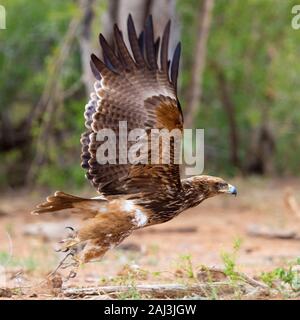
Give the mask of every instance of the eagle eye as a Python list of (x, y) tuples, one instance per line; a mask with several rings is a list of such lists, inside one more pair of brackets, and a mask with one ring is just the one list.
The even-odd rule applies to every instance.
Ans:
[(220, 189), (222, 189), (226, 187), (227, 185), (227, 183), (221, 182), (219, 183), (217, 183), (217, 187)]

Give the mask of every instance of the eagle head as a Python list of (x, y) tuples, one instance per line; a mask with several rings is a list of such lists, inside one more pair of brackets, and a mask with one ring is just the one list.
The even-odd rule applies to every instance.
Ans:
[(201, 198), (209, 198), (215, 196), (219, 194), (226, 194), (237, 195), (237, 188), (234, 186), (230, 184), (221, 178), (212, 176), (203, 175), (199, 176), (195, 176), (186, 180), (193, 186), (192, 190), (201, 196)]

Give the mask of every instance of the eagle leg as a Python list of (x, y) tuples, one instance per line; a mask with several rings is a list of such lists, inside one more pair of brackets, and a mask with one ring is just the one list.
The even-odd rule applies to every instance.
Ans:
[(63, 239), (60, 242), (59, 240), (59, 244), (61, 244), (61, 247), (58, 249), (54, 251), (58, 252), (67, 252), (71, 250), (71, 249), (75, 249), (76, 246), (81, 242), (79, 238), (78, 239), (78, 235), (77, 231), (75, 231), (73, 227), (66, 227), (65, 229), (69, 230), (68, 231), (68, 233), (67, 238)]
[[(67, 249), (71, 251), (60, 261), (58, 265), (55, 269), (48, 277), (53, 276), (57, 273), (58, 270), (62, 269), (66, 269), (72, 267), (73, 269), (71, 270), (66, 278), (66, 282), (67, 281), (72, 278), (73, 278), (77, 275), (77, 271), (82, 262), (77, 254), (77, 250), (73, 248), (74, 249)], [(69, 262), (68, 259), (71, 259)]]

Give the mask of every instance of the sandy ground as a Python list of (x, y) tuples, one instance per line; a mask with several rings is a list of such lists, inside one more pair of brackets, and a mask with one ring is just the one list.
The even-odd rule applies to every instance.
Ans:
[[(237, 238), (241, 243), (236, 260), (238, 270), (256, 277), (263, 272), (272, 270), (277, 267), (286, 265), (289, 261), (300, 257), (300, 241), (296, 239), (270, 239), (249, 234), (249, 228), (254, 225), (266, 228), (272, 231), (300, 233), (300, 213), (290, 208), (289, 201), (300, 204), (300, 182), (295, 180), (268, 180), (252, 179), (244, 180), (236, 179), (232, 182), (238, 186), (239, 197), (221, 196), (208, 200), (201, 205), (184, 213), (167, 223), (137, 231), (123, 242), (121, 246), (107, 253), (102, 261), (85, 265), (80, 269), (76, 278), (68, 281), (68, 286), (107, 284), (128, 281), (127, 268), (143, 270), (135, 280), (141, 283), (170, 283), (179, 281), (186, 269), (187, 260), (195, 272), (201, 265), (212, 266), (223, 266), (222, 253), (232, 251)], [(38, 203), (43, 197), (36, 193), (28, 195), (25, 191), (15, 194), (11, 192), (0, 198), (0, 267), (2, 264), (2, 277), (0, 271), (0, 288), (5, 283), (7, 287), (18, 287), (29, 296), (50, 297), (52, 293), (44, 290), (39, 284), (55, 267), (62, 256), (54, 251), (57, 241), (65, 236), (64, 227), (70, 225), (74, 222), (67, 214), (51, 216), (31, 216), (29, 212), (37, 201)], [(34, 286), (25, 291), (26, 286)]]

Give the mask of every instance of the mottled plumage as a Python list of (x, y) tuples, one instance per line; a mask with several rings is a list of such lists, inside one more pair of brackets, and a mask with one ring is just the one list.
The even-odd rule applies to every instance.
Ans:
[[(101, 129), (110, 128), (116, 133), (117, 145), (119, 144), (119, 121), (127, 121), (127, 131), (137, 128), (144, 128), (149, 136), (150, 129), (183, 130), (183, 117), (177, 94), (177, 82), (180, 53), (180, 42), (176, 47), (173, 58), (169, 61), (168, 45), (170, 33), (170, 22), (168, 22), (161, 38), (154, 40), (152, 17), (147, 18), (144, 30), (138, 38), (131, 15), (128, 19), (128, 34), (130, 50), (126, 47), (122, 34), (116, 24), (114, 28), (115, 51), (100, 33), (99, 39), (103, 54), (103, 61), (91, 54), (91, 69), (96, 78), (95, 91), (91, 95), (84, 112), (86, 131), (81, 135), (82, 153), (82, 166), (86, 171), (86, 177), (101, 195), (91, 199), (86, 199), (59, 192), (50, 197), (33, 212), (37, 214), (69, 209), (85, 218), (80, 229), (63, 242), (62, 250), (69, 251), (76, 263), (85, 262), (100, 258), (110, 248), (118, 244), (135, 229), (168, 221), (183, 211), (200, 203), (205, 199), (221, 193), (236, 193), (236, 189), (220, 178), (207, 176), (199, 176), (181, 180), (179, 166), (174, 160), (174, 146), (171, 140), (171, 164), (162, 164), (163, 154), (159, 153), (159, 164), (151, 164), (149, 160), (144, 164), (119, 164), (120, 156), (117, 152), (117, 164), (99, 164), (97, 160), (97, 151), (103, 142), (97, 140), (97, 134)], [(128, 142), (127, 149), (132, 145)]]

